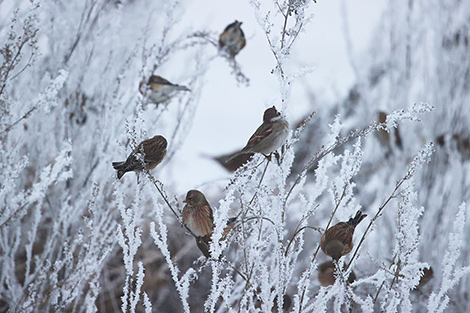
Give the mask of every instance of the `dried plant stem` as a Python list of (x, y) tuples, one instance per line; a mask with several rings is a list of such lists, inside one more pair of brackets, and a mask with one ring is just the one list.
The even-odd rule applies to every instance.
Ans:
[[(313, 212), (313, 209), (310, 213), (302, 217), (302, 218), (299, 222), (294, 233), (289, 242), (285, 252), (285, 256), (287, 256), (288, 251), (291, 244), (297, 235), (298, 234), (304, 229), (309, 228), (316, 230), (320, 230), (319, 229), (314, 227), (306, 226), (300, 228), (300, 226), (304, 221), (310, 217)], [(317, 204), (314, 209), (314, 210), (319, 207), (319, 204)]]
[[(373, 300), (373, 303), (376, 303), (376, 301), (384, 284), (385, 284), (385, 279), (381, 284), (377, 291), (377, 292)], [(397, 257), (397, 253), (393, 258), (393, 260), (392, 260), (390, 265), (389, 267), (390, 269), (393, 263), (394, 265), (395, 258)]]
[(281, 11), (284, 17), (284, 23), (282, 32), (281, 45), (281, 49), (283, 49), (285, 44), (285, 38), (287, 31), (287, 25), (288, 19), (291, 13), (292, 1), (293, 0), (289, 0), (288, 5), (287, 11), (285, 14)]
[(247, 281), (247, 279), (245, 275), (241, 273), (238, 269), (226, 260), (223, 261), (238, 274), (243, 280)]
[(268, 158), (267, 161), (266, 166), (263, 172), (257, 187), (253, 196), (249, 203), (250, 206), (253, 202), (258, 193), (258, 191), (262, 183), (268, 167), (270, 162)]
[[(346, 184), (343, 189), (343, 192), (341, 196), (338, 200), (336, 204), (335, 208), (332, 213), (326, 227), (325, 226), (325, 230), (327, 230), (332, 221), (335, 214), (341, 203), (344, 198), (348, 184)], [(301, 298), (299, 306), (299, 313), (302, 311), (302, 303), (306, 292), (306, 288), (304, 288), (302, 292)], [(320, 245), (318, 245), (316, 251), (315, 249), (314, 255), (312, 259), (312, 262), (316, 260), (316, 257), (319, 251), (320, 247)], [(309, 276), (311, 274), (310, 272)]]
[(12, 128), (23, 120), (27, 118), (33, 112), (37, 109), (37, 106), (33, 106), (32, 108), (16, 121), (10, 125), (6, 127), (3, 131), (0, 132), (0, 134), (3, 134), (9, 132)]
[(315, 164), (335, 149), (357, 138), (362, 137), (377, 129), (381, 125), (385, 125), (385, 123), (379, 124), (381, 123), (373, 122), (369, 124), (369, 125), (362, 129), (352, 131), (348, 136), (337, 139), (333, 144), (326, 148), (323, 146), (321, 150), (316, 153), (306, 164), (301, 172), (297, 177), (288, 192), (286, 197), (284, 201), (284, 209), (286, 206), (288, 200), (296, 186), (298, 186), (301, 181), (307, 174), (308, 170), (310, 170), (313, 166)]
[(353, 255), (350, 260), (346, 268), (346, 270), (349, 268), (352, 263), (365, 239), (365, 237), (370, 230), (372, 226), (381, 214), (383, 210), (386, 206), (392, 199), (396, 197), (397, 193), (398, 190), (401, 186), (407, 179), (408, 175), (398, 181), (392, 193), (384, 202), (379, 208), (374, 217), (372, 218), (363, 234), (359, 243), (356, 247), (356, 248)]
[(158, 185), (158, 180), (150, 174), (148, 170), (144, 170), (145, 173), (150, 181), (153, 183), (157, 190), (160, 194), (165, 202), (169, 208), (173, 213), (179, 222), (182, 224), (180, 217), (176, 212), (172, 206), (167, 198), (167, 197), (163, 192)]
[(286, 248), (286, 250), (284, 254), (284, 256), (287, 256), (289, 249), (296, 236), (302, 231), (306, 229), (311, 229), (320, 232), (321, 235), (322, 233), (322, 229), (320, 228), (309, 226), (304, 226), (300, 228), (293, 234), (293, 235)]

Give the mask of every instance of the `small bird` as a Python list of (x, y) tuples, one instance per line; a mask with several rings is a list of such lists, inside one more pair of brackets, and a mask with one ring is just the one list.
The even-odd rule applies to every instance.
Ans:
[(241, 49), (245, 47), (246, 43), (245, 35), (240, 26), (241, 26), (242, 22), (236, 21), (230, 24), (229, 24), (219, 36), (219, 45), (220, 49), (227, 51), (232, 58), (233, 58), (239, 53)]
[[(390, 130), (390, 133), (383, 129), (379, 129), (376, 133), (375, 131), (376, 136), (387, 151), (386, 152), (387, 157), (392, 151), (393, 145), (392, 147), (391, 136), (394, 141), (394, 144), (397, 148), (402, 149), (402, 142), (399, 130), (398, 128), (394, 128), (393, 130)], [(385, 123), (386, 121), (387, 115), (384, 111), (379, 111), (378, 114), (379, 119), (379, 123)], [(393, 132), (393, 136), (392, 134), (391, 132)]]
[(120, 162), (113, 162), (112, 164), (114, 169), (117, 170), (117, 176), (119, 180), (126, 172), (133, 171), (139, 172), (145, 169), (150, 170), (154, 169), (159, 163), (161, 163), (167, 151), (167, 141), (162, 135), (157, 135), (152, 138), (142, 141), (134, 150), (128, 157), (126, 161)]
[(263, 117), (263, 123), (255, 132), (251, 137), (245, 147), (240, 151), (231, 156), (225, 163), (229, 162), (241, 154), (254, 153), (261, 153), (267, 157), (273, 152), (282, 146), (287, 140), (289, 133), (289, 123), (281, 115), (281, 113), (276, 110), (275, 106), (274, 106), (265, 110)]
[(348, 222), (340, 222), (325, 231), (321, 238), (320, 246), (323, 252), (337, 261), (340, 257), (345, 255), (351, 252), (353, 247), (353, 241), (352, 241), (355, 228), (367, 215), (362, 213), (361, 211), (358, 211), (354, 217), (350, 218)]
[[(335, 266), (333, 262), (332, 261), (328, 261), (319, 265), (318, 270), (318, 279), (322, 286), (325, 286), (334, 285), (336, 279), (334, 274), (335, 270)], [(354, 271), (351, 271), (347, 281), (350, 284), (355, 281), (356, 277)]]
[(198, 190), (189, 190), (184, 201), (186, 204), (183, 209), (182, 216), (182, 221), (186, 228), (195, 236), (197, 245), (203, 254), (208, 258), (210, 258), (209, 247), (214, 225), (213, 211), (204, 194)]
[(170, 98), (171, 94), (175, 91), (190, 91), (190, 89), (185, 86), (178, 85), (172, 83), (160, 76), (151, 75), (147, 82), (141, 81), (139, 86), (139, 90), (143, 95), (147, 95), (150, 100), (157, 105), (166, 101)]

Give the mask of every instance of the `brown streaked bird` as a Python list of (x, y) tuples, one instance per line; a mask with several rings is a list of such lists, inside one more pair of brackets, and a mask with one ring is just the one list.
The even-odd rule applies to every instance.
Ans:
[[(401, 150), (402, 150), (402, 142), (400, 134), (398, 127), (397, 127), (392, 130), (390, 130), (390, 133), (385, 130), (383, 129), (379, 129), (379, 130), (375, 132), (376, 137), (378, 138), (381, 144), (385, 147), (386, 151), (386, 155), (388, 156), (392, 151), (393, 146), (392, 145), (391, 136), (392, 136), (394, 145), (395, 146)], [(383, 111), (379, 111), (378, 114), (378, 122), (381, 123), (385, 123), (387, 118), (387, 114)], [(393, 132), (393, 135), (390, 134)]]
[(241, 28), (242, 22), (236, 21), (230, 24), (229, 24), (219, 36), (219, 45), (220, 49), (227, 51), (229, 55), (233, 58), (239, 53), (241, 49), (245, 47), (246, 43), (245, 35)]
[(142, 95), (147, 95), (151, 102), (157, 105), (166, 101), (170, 98), (171, 94), (175, 91), (190, 91), (190, 89), (185, 86), (178, 85), (172, 83), (160, 76), (156, 75), (152, 75), (145, 84), (145, 81), (140, 82), (139, 89)]
[(251, 137), (245, 147), (240, 151), (231, 156), (226, 162), (229, 162), (240, 155), (250, 153), (261, 153), (267, 157), (282, 146), (287, 141), (290, 129), (287, 121), (276, 109), (274, 106), (265, 110), (263, 117), (263, 122)]
[(197, 190), (189, 190), (184, 201), (186, 204), (183, 209), (182, 216), (182, 221), (186, 228), (195, 236), (197, 245), (203, 254), (210, 259), (209, 246), (214, 225), (213, 224), (213, 211), (204, 194)]
[(167, 151), (167, 141), (162, 135), (157, 135), (152, 138), (142, 141), (134, 150), (128, 157), (126, 161), (120, 162), (113, 162), (112, 164), (114, 169), (117, 170), (117, 176), (119, 180), (126, 172), (132, 171), (139, 172), (145, 169), (150, 170), (154, 169), (157, 165), (161, 163)]
[[(328, 261), (319, 265), (318, 270), (318, 279), (322, 286), (325, 286), (334, 285), (336, 279), (335, 276), (335, 266), (333, 262), (332, 261)], [(347, 281), (350, 284), (355, 281), (356, 277), (354, 271), (351, 271)]]
[(361, 211), (358, 211), (354, 217), (350, 218), (348, 222), (340, 222), (325, 231), (321, 238), (320, 246), (323, 252), (337, 261), (340, 257), (345, 255), (351, 252), (353, 247), (353, 236), (355, 228), (367, 215), (362, 213)]

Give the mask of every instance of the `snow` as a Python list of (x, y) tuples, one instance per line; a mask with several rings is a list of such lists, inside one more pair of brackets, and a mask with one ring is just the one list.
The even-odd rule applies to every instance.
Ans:
[[(420, 312), (469, 311), (468, 291), (468, 219), (470, 143), (469, 119), (470, 3), (459, 1), (370, 1), (204, 1), (74, 1), (68, 2), (0, 0), (0, 249), (0, 311), (55, 312), (331, 312)], [(209, 158), (239, 150), (262, 122), (263, 110), (274, 105), (288, 118), (292, 131), (279, 158), (256, 155), (232, 174)], [(337, 261), (334, 285), (322, 287), (316, 279), (319, 264), (329, 259), (318, 247), (324, 230), (353, 216), (359, 209), (369, 216), (355, 228), (353, 252)], [(198, 189), (205, 194), (215, 214), (209, 259), (202, 256), (192, 235), (181, 224), (182, 199), (189, 189)], [(119, 181), (110, 162), (125, 160), (141, 141), (161, 133), (169, 142), (166, 158), (152, 172), (128, 173)], [(168, 102), (156, 105), (138, 91), (139, 83), (154, 73), (192, 90), (174, 94)], [(232, 61), (217, 50), (219, 32), (236, 19), (241, 21), (248, 45)], [(432, 268), (435, 276), (425, 285), (419, 284), (425, 268)], [(226, 222), (236, 216), (235, 228), (225, 237)], [(377, 123), (377, 111), (387, 112), (386, 122)], [(403, 147), (389, 143), (399, 132)], [(390, 138), (388, 144), (375, 135), (381, 131)], [(346, 283), (353, 270), (357, 277), (352, 284)]]

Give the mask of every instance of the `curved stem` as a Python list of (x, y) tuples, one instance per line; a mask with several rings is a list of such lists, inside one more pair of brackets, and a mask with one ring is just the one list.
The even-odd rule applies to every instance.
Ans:
[(286, 207), (289, 198), (295, 188), (307, 174), (308, 170), (309, 170), (324, 157), (335, 149), (359, 137), (362, 137), (377, 129), (380, 125), (385, 125), (385, 123), (372, 122), (369, 125), (362, 129), (352, 131), (348, 136), (337, 139), (333, 144), (326, 148), (323, 145), (322, 150), (319, 151), (306, 163), (302, 172), (298, 175), (293, 184), (287, 193), (287, 195), (284, 201), (284, 207)]
[(258, 185), (254, 194), (252, 198), (249, 203), (249, 205), (251, 205), (258, 193), (258, 189), (259, 189), (261, 185), (268, 168), (270, 162), (268, 158), (267, 161), (266, 166), (263, 172)]
[(293, 235), (286, 248), (286, 250), (284, 256), (287, 256), (287, 254), (292, 243), (297, 235), (298, 234), (303, 230), (306, 229), (311, 229), (317, 231), (319, 231), (321, 234), (320, 228), (318, 228), (310, 226), (304, 226), (297, 230)]
[(379, 208), (377, 212), (373, 218), (372, 218), (363, 234), (359, 243), (356, 248), (354, 253), (349, 262), (346, 268), (347, 269), (348, 269), (357, 255), (359, 250), (365, 239), (365, 237), (370, 230), (375, 221), (376, 221), (381, 214), (386, 205), (394, 198), (396, 197), (396, 193), (403, 183), (406, 181), (407, 177), (405, 177), (398, 181), (395, 188), (389, 198), (386, 200), (384, 202)]
[[(346, 184), (343, 189), (343, 192), (340, 198), (337, 203), (335, 208), (331, 215), (327, 225), (325, 229), (326, 230), (328, 229), (330, 224), (331, 224), (333, 218), (346, 193), (346, 186), (347, 188), (348, 184)], [(302, 303), (305, 295), (306, 289), (307, 288), (305, 288), (302, 293), (301, 299), (299, 307), (299, 313), (301, 312), (302, 308)], [(317, 255), (320, 248), (320, 246), (318, 245), (313, 257), (312, 262), (315, 260)], [(348, 266), (347, 268), (344, 270), (347, 270)]]

